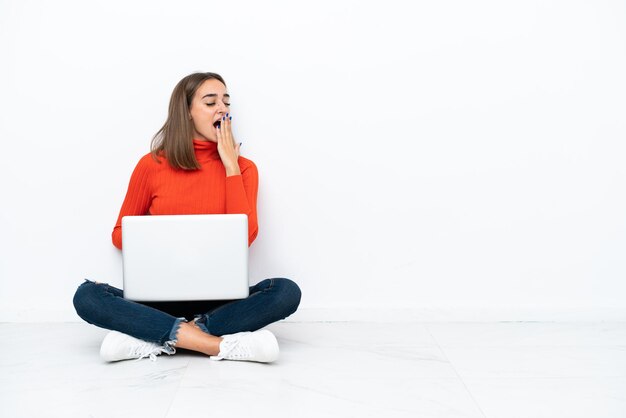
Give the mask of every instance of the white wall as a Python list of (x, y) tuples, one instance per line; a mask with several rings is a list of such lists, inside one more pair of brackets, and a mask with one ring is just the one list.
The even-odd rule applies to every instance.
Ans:
[(231, 94), (234, 136), (243, 143), (242, 154), (256, 162), (260, 173), (259, 236), (251, 248), (251, 283), (270, 277), (291, 277), (304, 291), (300, 311), (289, 319), (410, 319), (433, 320), (626, 319), (626, 193), (626, 122), (626, 4), (622, 1), (424, 1), (420, 2), (330, 1), (300, 2), (278, 1), (41, 1), (1, 0), (0, 5), (0, 80), (1, 202), (0, 321), (80, 320), (73, 310), (72, 295), (84, 277), (121, 286), (121, 257), (109, 240), (132, 170), (165, 120), (170, 94), (178, 80), (194, 71), (213, 71), (224, 76)]

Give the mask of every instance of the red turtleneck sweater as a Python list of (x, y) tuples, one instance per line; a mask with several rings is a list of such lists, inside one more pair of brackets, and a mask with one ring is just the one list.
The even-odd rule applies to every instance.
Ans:
[(137, 164), (131, 176), (128, 189), (112, 234), (112, 242), (117, 248), (122, 249), (122, 234), (121, 221), (123, 216), (191, 214), (248, 214), (249, 247), (258, 234), (257, 213), (258, 171), (254, 162), (241, 156), (237, 157), (241, 175), (227, 176), (217, 149), (217, 143), (193, 139), (195, 155), (202, 168), (194, 171), (173, 170), (163, 156), (161, 164), (154, 161), (149, 153), (142, 157)]

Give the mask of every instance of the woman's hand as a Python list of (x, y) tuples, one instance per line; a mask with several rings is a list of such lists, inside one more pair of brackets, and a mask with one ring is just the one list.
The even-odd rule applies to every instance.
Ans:
[(217, 130), (217, 134), (218, 152), (226, 170), (226, 175), (229, 176), (240, 174), (240, 169), (238, 163), (238, 159), (240, 146), (233, 138), (231, 126), (231, 120), (232, 116), (227, 115), (222, 120), (220, 126)]

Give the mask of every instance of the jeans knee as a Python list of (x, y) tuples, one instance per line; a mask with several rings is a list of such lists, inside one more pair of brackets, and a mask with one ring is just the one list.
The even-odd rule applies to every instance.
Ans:
[(96, 284), (92, 282), (85, 282), (79, 286), (74, 295), (73, 300), (73, 304), (76, 311), (79, 316), (84, 320), (88, 322), (92, 315), (94, 311), (96, 305), (95, 301), (94, 292)]
[(301, 291), (298, 285), (293, 281), (287, 278), (274, 278), (274, 286), (279, 286), (281, 295), (280, 300), (284, 308), (287, 315), (290, 315), (296, 311), (300, 303), (301, 299)]

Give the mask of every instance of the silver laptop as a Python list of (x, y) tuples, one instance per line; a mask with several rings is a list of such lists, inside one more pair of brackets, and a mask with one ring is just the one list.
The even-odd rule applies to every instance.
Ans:
[(174, 301), (240, 299), (249, 297), (248, 268), (248, 220), (246, 214), (215, 214), (211, 215), (169, 215), (147, 216), (123, 216), (122, 223), (123, 290), (125, 299), (137, 301)]

